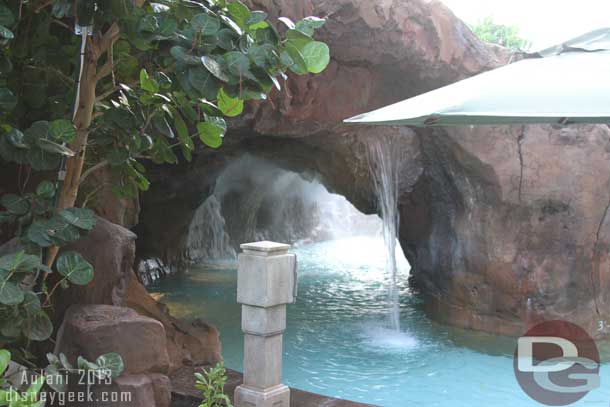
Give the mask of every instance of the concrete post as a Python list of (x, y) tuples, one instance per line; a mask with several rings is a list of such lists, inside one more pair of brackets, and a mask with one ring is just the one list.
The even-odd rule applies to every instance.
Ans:
[(258, 242), (240, 245), (243, 253), (239, 255), (237, 290), (237, 300), (242, 306), (242, 329), (245, 335), (244, 352), (244, 383), (235, 390), (235, 407), (290, 407), (290, 389), (281, 383), (282, 363), (282, 338), (286, 325), (286, 304), (294, 302), (296, 294), (296, 255), (288, 253), (289, 245), (270, 242)]

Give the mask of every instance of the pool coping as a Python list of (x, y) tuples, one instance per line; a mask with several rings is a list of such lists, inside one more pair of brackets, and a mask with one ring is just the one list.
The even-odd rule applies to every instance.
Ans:
[[(169, 375), (172, 386), (172, 390), (173, 398), (172, 405), (176, 407), (183, 407), (198, 406), (201, 400), (200, 393), (195, 387), (194, 373), (199, 371), (206, 366), (184, 366)], [(380, 407), (370, 404), (365, 404), (357, 402), (329, 397), (297, 389), (291, 388), (291, 407)], [(227, 369), (227, 375), (228, 379), (225, 385), (225, 393), (229, 395), (233, 402), (234, 389), (243, 382), (243, 377), (242, 373), (231, 369)]]

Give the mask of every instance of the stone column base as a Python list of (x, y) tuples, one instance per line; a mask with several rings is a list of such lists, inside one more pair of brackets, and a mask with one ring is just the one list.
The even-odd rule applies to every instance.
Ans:
[(289, 407), (290, 403), (290, 389), (284, 385), (279, 385), (263, 390), (249, 387), (242, 385), (235, 389), (234, 401), (235, 407)]

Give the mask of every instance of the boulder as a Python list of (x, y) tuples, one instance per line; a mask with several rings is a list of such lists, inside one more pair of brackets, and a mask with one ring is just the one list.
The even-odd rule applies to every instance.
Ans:
[(218, 330), (214, 327), (199, 319), (189, 323), (177, 319), (173, 319), (173, 324), (177, 331), (176, 340), (176, 344), (181, 344), (182, 356), (182, 363), (188, 365), (194, 366), (203, 365), (213, 365), (222, 361), (220, 337)]
[(66, 309), (73, 304), (94, 304), (121, 305), (124, 297), (129, 277), (135, 258), (135, 245), (136, 235), (131, 231), (98, 216), (95, 228), (80, 240), (67, 247), (67, 250), (74, 250), (78, 252), (93, 265), (95, 271), (93, 280), (86, 286), (71, 285), (67, 290), (57, 292), (55, 298), (55, 314), (58, 322), (60, 321)]
[[(74, 377), (70, 382), (69, 394), (74, 395), (76, 403), (69, 403), (73, 407), (169, 407), (171, 403), (171, 385), (170, 380), (166, 375), (158, 374), (124, 374), (108, 383), (104, 380), (100, 381), (91, 380), (89, 387), (85, 380), (80, 377)], [(85, 399), (88, 391), (91, 397)], [(80, 403), (77, 397), (81, 398)]]
[[(130, 402), (125, 404), (126, 407), (169, 407), (171, 403), (171, 383), (167, 376), (159, 374), (151, 374), (143, 375), (124, 375), (114, 380), (116, 386), (116, 390), (121, 394), (129, 393), (131, 398)], [(120, 407), (117, 404), (111, 405), (114, 407)]]
[(94, 360), (100, 355), (111, 352), (115, 352), (121, 355), (124, 361), (126, 374), (155, 373), (167, 373), (169, 369), (169, 360), (167, 352), (166, 334), (162, 323), (154, 319), (140, 315), (130, 308), (105, 305), (74, 305), (68, 309), (58, 333), (54, 354), (65, 353), (69, 360), (74, 361), (80, 355), (90, 360)]
[(191, 323), (184, 322), (172, 317), (164, 305), (154, 300), (146, 290), (144, 286), (140, 283), (132, 271), (125, 301), (125, 305), (133, 309), (142, 315), (159, 321), (163, 324), (167, 337), (167, 351), (170, 363), (170, 371), (174, 371), (184, 364), (190, 365), (213, 364), (222, 361), (220, 337), (217, 329), (201, 320), (197, 320)]

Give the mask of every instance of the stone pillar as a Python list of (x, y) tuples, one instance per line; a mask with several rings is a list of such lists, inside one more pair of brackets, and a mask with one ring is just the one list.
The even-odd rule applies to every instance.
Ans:
[(242, 329), (245, 335), (244, 352), (244, 383), (235, 390), (235, 407), (290, 407), (290, 389), (281, 383), (282, 363), (282, 338), (286, 325), (286, 304), (294, 302), (296, 294), (296, 255), (288, 253), (289, 245), (270, 242), (258, 242), (240, 245), (243, 253), (239, 255), (239, 262), (237, 288), (237, 300), (242, 306)]

